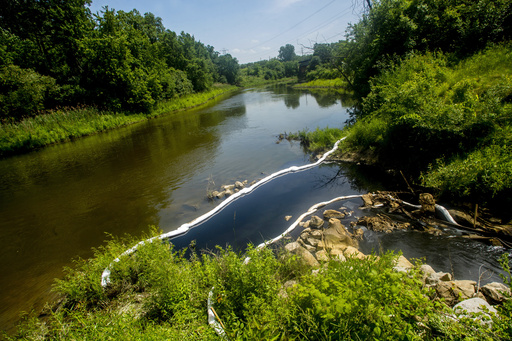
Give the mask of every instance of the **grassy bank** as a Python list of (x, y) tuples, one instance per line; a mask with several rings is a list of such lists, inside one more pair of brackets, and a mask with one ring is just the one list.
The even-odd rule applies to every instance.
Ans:
[(272, 84), (289, 83), (293, 83), (297, 82), (297, 78), (296, 77), (292, 77), (276, 79), (266, 79), (262, 76), (253, 76), (243, 75), (241, 78), (241, 85), (244, 87), (254, 87)]
[(341, 78), (337, 78), (335, 79), (318, 79), (314, 80), (304, 83), (297, 84), (293, 87), (300, 89), (316, 88), (320, 89), (324, 88), (329, 89), (347, 89), (348, 85), (346, 81)]
[(215, 88), (207, 92), (188, 95), (167, 102), (161, 103), (148, 115), (143, 114), (108, 111), (104, 111), (93, 107), (64, 108), (48, 111), (34, 117), (27, 118), (15, 123), (0, 123), (0, 157), (25, 152), (68, 140), (143, 121), (160, 115), (201, 105), (218, 96), (239, 89), (234, 86), (213, 87)]
[[(362, 102), (356, 123), (345, 129), (348, 136), (340, 149), (367, 155), (371, 154), (383, 166), (401, 170), (419, 185), (425, 186), (448, 198), (469, 200), (483, 203), (498, 199), (510, 202), (512, 187), (512, 77), (512, 46), (508, 44), (492, 47), (453, 65), (448, 56), (441, 54), (416, 54), (371, 80), (371, 92)], [(312, 135), (304, 137), (313, 145), (316, 137)]]
[(439, 301), (431, 299), (432, 293), (423, 288), (419, 272), (402, 273), (393, 271), (396, 255), (389, 253), (379, 258), (370, 255), (364, 259), (350, 258), (343, 262), (335, 260), (327, 261), (317, 275), (306, 262), (282, 249), (277, 250), (248, 248), (245, 254), (220, 249), (200, 255), (194, 253), (188, 259), (165, 243), (157, 242), (145, 245), (130, 257), (125, 257), (113, 266), (110, 285), (105, 291), (100, 285), (101, 271), (120, 253), (137, 241), (132, 238), (111, 240), (106, 246), (96, 250), (94, 259), (76, 261), (76, 268), (66, 270), (66, 277), (56, 282), (55, 289), (63, 298), (59, 305), (47, 309), (42, 319), (27, 316), (14, 335), (5, 337), (10, 340), (95, 340), (118, 339), (222, 340), (207, 323), (207, 298), (213, 287), (214, 308), (223, 323), (229, 340), (285, 340), (294, 339), (317, 340), (415, 340), (508, 339), (512, 334), (511, 326), (512, 300), (499, 307), (499, 316), (494, 319), (493, 328), (485, 327), (470, 319), (455, 320), (446, 317), (452, 311)]

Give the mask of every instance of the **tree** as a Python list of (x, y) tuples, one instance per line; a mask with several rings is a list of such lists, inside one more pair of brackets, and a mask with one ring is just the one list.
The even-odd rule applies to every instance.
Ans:
[(295, 51), (295, 47), (293, 45), (289, 44), (288, 44), (284, 46), (281, 46), (279, 52), (278, 59), (283, 62), (290, 61), (294, 60), (296, 57)]
[(225, 77), (226, 82), (230, 84), (235, 84), (238, 82), (239, 74), (239, 68), (238, 59), (234, 58), (229, 54), (216, 57), (215, 64), (217, 68), (217, 71), (220, 77)]

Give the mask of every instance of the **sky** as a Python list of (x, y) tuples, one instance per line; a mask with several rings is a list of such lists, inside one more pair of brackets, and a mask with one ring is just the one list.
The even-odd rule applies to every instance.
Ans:
[(336, 42), (344, 38), (346, 29), (349, 23), (356, 23), (359, 19), (363, 0), (141, 0), (93, 0), (90, 8), (93, 13), (100, 11), (106, 6), (110, 9), (129, 11), (136, 9), (142, 14), (149, 12), (162, 19), (163, 24), (166, 28), (179, 34), (183, 31), (192, 35), (206, 45), (212, 45), (220, 54), (229, 53), (242, 64), (277, 57), (281, 46), (293, 44), (297, 55), (310, 54), (314, 43), (325, 43)]

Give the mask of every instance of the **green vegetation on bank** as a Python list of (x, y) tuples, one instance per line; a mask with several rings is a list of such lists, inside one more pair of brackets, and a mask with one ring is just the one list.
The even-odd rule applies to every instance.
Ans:
[[(121, 239), (113, 239), (104, 247), (95, 250), (95, 257), (87, 260), (77, 260), (75, 268), (66, 268), (66, 278), (57, 281), (54, 288), (62, 297), (60, 304), (46, 309), (44, 319), (28, 316), (14, 335), (5, 337), (11, 340), (105, 340), (109, 339), (138, 340), (222, 340), (207, 323), (207, 299), (212, 288), (214, 308), (221, 321), (230, 340), (440, 340), (504, 340), (512, 337), (512, 299), (498, 307), (499, 315), (492, 318), (492, 328), (470, 318), (453, 319), (451, 310), (424, 288), (418, 270), (407, 273), (394, 271), (393, 266), (397, 256), (389, 253), (380, 257), (370, 256), (364, 259), (350, 258), (343, 262), (332, 259), (315, 271), (298, 257), (288, 253), (282, 248), (273, 251), (267, 248), (259, 250), (249, 247), (245, 254), (220, 249), (200, 255), (192, 248), (190, 257), (185, 258), (183, 253), (172, 249), (167, 242), (146, 243), (134, 254), (113, 265), (110, 285), (105, 289), (100, 286), (101, 273), (113, 259), (137, 241), (129, 237)], [(503, 259), (504, 269), (508, 267), (508, 260)], [(510, 285), (510, 274), (504, 281)]]
[(177, 110), (199, 104), (220, 91), (213, 83), (239, 84), (239, 62), (229, 54), (221, 55), (211, 46), (202, 43), (183, 31), (179, 35), (165, 28), (160, 18), (151, 13), (140, 14), (137, 10), (127, 12), (106, 8), (94, 14), (89, 10), (90, 0), (71, 0), (67, 1), (9, 1), (0, 8), (0, 121), (2, 125), (2, 154), (26, 150), (134, 122), (159, 113)]
[(237, 86), (220, 86), (204, 92), (186, 95), (179, 98), (159, 103), (149, 114), (102, 110), (92, 107), (61, 108), (47, 111), (33, 117), (25, 118), (18, 122), (0, 123), (0, 156), (15, 154), (32, 150), (56, 143), (92, 134), (130, 124), (143, 121), (156, 116), (201, 105), (214, 98), (223, 94), (237, 90)]
[[(354, 123), (345, 129), (348, 136), (341, 148), (369, 157), (388, 168), (400, 169), (418, 185), (425, 186), (448, 198), (464, 199), (482, 203), (498, 202), (511, 203), (512, 199), (511, 143), (512, 135), (512, 3), (504, 0), (437, 0), (433, 1), (379, 0), (372, 3), (358, 23), (349, 26), (346, 41), (333, 46), (316, 46), (322, 51), (332, 49), (331, 57), (320, 63), (317, 69), (337, 69), (361, 101), (353, 112)], [(315, 136), (305, 136), (306, 141), (313, 141)]]

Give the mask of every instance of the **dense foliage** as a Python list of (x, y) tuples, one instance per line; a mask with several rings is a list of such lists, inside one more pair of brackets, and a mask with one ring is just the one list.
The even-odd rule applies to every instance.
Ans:
[[(105, 290), (100, 286), (101, 271), (117, 256), (136, 241), (132, 238), (112, 240), (106, 247), (98, 249), (93, 259), (77, 261), (76, 269), (69, 268), (65, 279), (56, 281), (55, 289), (64, 297), (60, 305), (48, 310), (43, 320), (27, 316), (26, 320), (9, 339), (40, 340), (88, 340), (125, 339), (222, 340), (207, 323), (207, 300), (211, 290), (213, 294), (214, 308), (230, 340), (445, 340), (476, 339), (480, 340), (509, 339), (511, 335), (512, 301), (506, 302), (499, 310), (491, 328), (469, 318), (454, 319), (450, 317), (452, 313), (441, 301), (431, 299), (429, 291), (422, 287), (421, 276), (416, 270), (409, 273), (393, 271), (397, 256), (390, 253), (378, 257), (369, 255), (366, 259), (349, 258), (345, 261), (331, 260), (315, 271), (298, 257), (280, 250), (248, 248), (245, 255), (226, 249), (199, 255), (192, 248), (188, 259), (164, 242), (147, 243), (131, 256), (123, 258), (113, 266), (110, 286)], [(508, 260), (503, 261), (507, 271)]]
[(486, 47), (489, 43), (505, 41), (512, 39), (512, 3), (506, 0), (379, 0), (372, 2), (372, 7), (359, 22), (349, 27), (347, 34), (348, 42), (340, 51), (341, 59), (345, 72), (350, 75), (354, 87), (362, 97), (370, 91), (368, 80), (388, 66), (414, 52), (423, 51), (453, 53), (455, 58), (464, 58)]
[(235, 84), (239, 81), (237, 60), (230, 55), (219, 55), (212, 46), (205, 45), (186, 33), (177, 34), (163, 27), (161, 18), (149, 13), (141, 14), (135, 10), (128, 12), (116, 11), (107, 7), (99, 13), (92, 14), (88, 7), (90, 0), (26, 0), (22, 1), (9, 1), (0, 7), (0, 120), (18, 120), (46, 109), (79, 104), (94, 105), (111, 110), (120, 110), (143, 113), (149, 113), (157, 102), (172, 99), (195, 92), (209, 90), (215, 81)]
[[(512, 105), (512, 68), (512, 2), (504, 0), (382, 0), (372, 1), (359, 22), (348, 27), (347, 41), (318, 49), (318, 58), (330, 50), (330, 63), (319, 62), (318, 71), (310, 73), (311, 77), (318, 73), (320, 79), (329, 79), (326, 69), (335, 68), (362, 100), (354, 112), (355, 123), (347, 129), (348, 137), (343, 148), (358, 152), (389, 167), (401, 170), (416, 183), (437, 190), (438, 194), (484, 203), (500, 202), (502, 208), (510, 204), (512, 199), (511, 147)], [(313, 133), (302, 138), (317, 147), (320, 143)]]
[(360, 148), (373, 150), (382, 161), (401, 168), (411, 175), (423, 170), (422, 180), (425, 185), (455, 196), (472, 196), (484, 201), (498, 195), (507, 196), (512, 187), (511, 148), (512, 105), (510, 101), (512, 94), (512, 50), (510, 45), (502, 45), (486, 50), (453, 66), (448, 65), (447, 57), (442, 54), (415, 55), (372, 80), (370, 93), (363, 102), (361, 118), (352, 128), (347, 142)]

